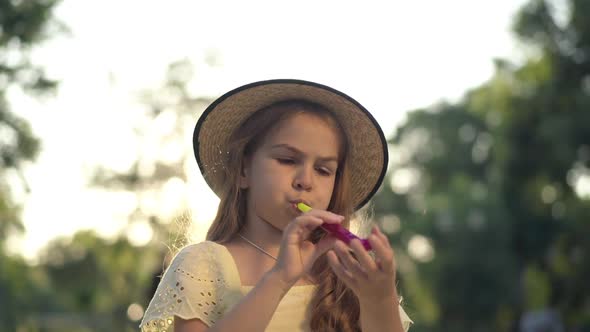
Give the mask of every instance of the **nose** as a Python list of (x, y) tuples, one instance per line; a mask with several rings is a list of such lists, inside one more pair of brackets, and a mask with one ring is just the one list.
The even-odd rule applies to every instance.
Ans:
[(298, 190), (303, 190), (308, 191), (312, 189), (313, 185), (313, 169), (310, 169), (310, 167), (304, 167), (302, 166), (297, 172), (293, 181), (293, 187)]

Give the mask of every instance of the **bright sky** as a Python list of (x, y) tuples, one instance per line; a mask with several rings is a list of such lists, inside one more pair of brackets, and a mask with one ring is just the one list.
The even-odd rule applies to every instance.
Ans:
[[(188, 57), (195, 65), (197, 75), (190, 89), (202, 95), (217, 96), (230, 89), (252, 81), (273, 78), (301, 78), (330, 85), (349, 94), (366, 106), (374, 115), (388, 135), (400, 124), (406, 111), (432, 104), (443, 99), (457, 99), (468, 89), (484, 82), (493, 72), (492, 58), (516, 59), (519, 54), (509, 30), (513, 15), (524, 0), (475, 1), (471, 0), (353, 1), (171, 1), (82, 1), (64, 0), (55, 13), (71, 30), (71, 35), (54, 38), (34, 53), (34, 62), (45, 67), (49, 75), (61, 82), (57, 96), (43, 101), (28, 100), (15, 91), (10, 96), (14, 111), (30, 120), (34, 130), (43, 141), (43, 150), (37, 162), (28, 169), (27, 177), (33, 193), (27, 199), (23, 216), (27, 232), (23, 238), (11, 240), (11, 249), (33, 259), (39, 249), (56, 236), (72, 234), (78, 230), (91, 228), (106, 236), (117, 234), (126, 224), (126, 214), (135, 203), (132, 196), (91, 190), (85, 187), (86, 176), (93, 165), (100, 164), (123, 168), (129, 163), (134, 147), (133, 120), (141, 108), (137, 101), (137, 92), (160, 86), (168, 63)], [(213, 213), (215, 198), (203, 182), (194, 163), (195, 186), (180, 192), (203, 202), (196, 204), (194, 217), (204, 230)], [(204, 61), (211, 52), (219, 56), (219, 65), (208, 67)]]

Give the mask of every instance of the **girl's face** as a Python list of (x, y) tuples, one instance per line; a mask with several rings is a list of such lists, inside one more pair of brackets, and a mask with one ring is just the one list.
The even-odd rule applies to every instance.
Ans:
[(292, 204), (302, 201), (315, 208), (327, 209), (333, 192), (338, 165), (339, 139), (337, 130), (327, 122), (316, 115), (305, 113), (299, 113), (288, 118), (270, 131), (261, 145), (247, 161), (240, 184), (242, 188), (248, 188), (248, 223), (253, 222), (264, 221), (279, 229), (283, 230), (290, 221), (300, 213)]

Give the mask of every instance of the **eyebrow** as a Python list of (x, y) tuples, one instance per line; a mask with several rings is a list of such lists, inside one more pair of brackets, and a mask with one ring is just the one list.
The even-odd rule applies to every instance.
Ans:
[[(289, 150), (295, 153), (300, 155), (304, 155), (304, 153), (300, 150), (294, 147), (287, 144), (276, 144), (271, 147), (271, 149), (280, 148), (284, 148)], [(323, 162), (332, 162), (330, 161), (338, 162), (338, 158), (336, 157), (320, 157), (317, 159)]]

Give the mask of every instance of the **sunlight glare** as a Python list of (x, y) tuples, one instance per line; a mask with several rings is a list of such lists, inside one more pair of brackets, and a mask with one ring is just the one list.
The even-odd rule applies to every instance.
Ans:
[(131, 223), (127, 229), (126, 234), (128, 241), (134, 246), (139, 247), (144, 246), (150, 242), (152, 238), (154, 233), (152, 228), (148, 222), (142, 221), (138, 221)]
[(425, 263), (431, 261), (434, 257), (434, 249), (432, 245), (430, 240), (426, 237), (422, 235), (417, 234), (412, 236), (408, 244), (408, 249), (407, 247), (408, 252), (412, 258), (420, 262)]

